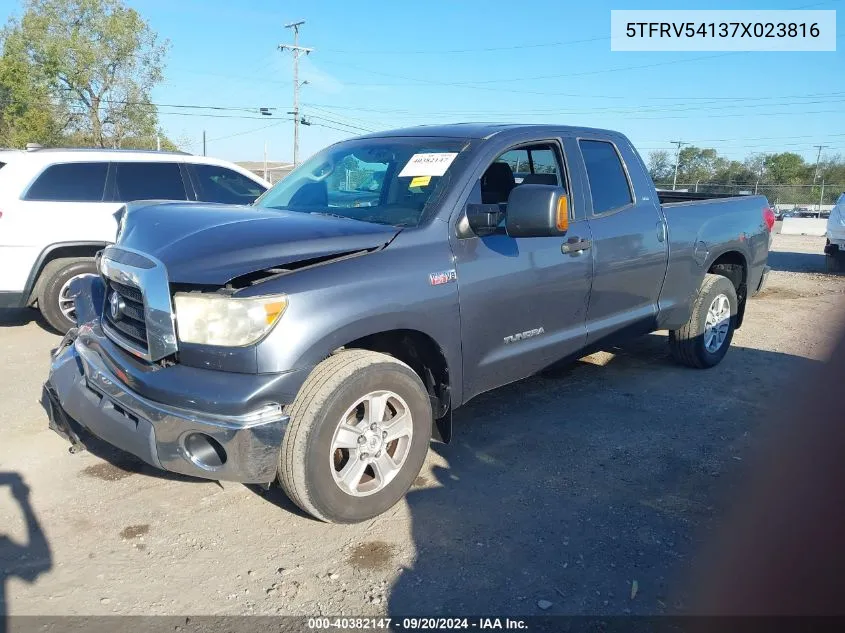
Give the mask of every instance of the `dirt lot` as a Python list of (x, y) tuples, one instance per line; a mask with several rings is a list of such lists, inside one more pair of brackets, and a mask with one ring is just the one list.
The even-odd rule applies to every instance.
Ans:
[[(620, 349), (605, 366), (585, 362), (481, 396), (455, 414), (456, 439), (450, 446), (432, 445), (428, 462), (406, 501), (376, 520), (357, 526), (327, 526), (301, 515), (277, 489), (267, 494), (237, 484), (205, 482), (154, 472), (117, 453), (69, 455), (64, 441), (47, 429), (46, 417), (38, 403), (50, 351), (60, 339), (44, 330), (29, 311), (0, 313), (0, 347), (3, 351), (0, 390), (0, 614), (4, 590), (10, 614), (457, 614), (539, 614), (538, 600), (552, 603), (545, 613), (659, 613), (683, 610), (685, 597), (678, 583), (692, 566), (693, 553), (727, 510), (730, 487), (742, 477), (743, 459), (766, 423), (766, 408), (789, 391), (793, 380), (826, 358), (845, 311), (845, 278), (823, 275), (822, 239), (777, 235), (769, 289), (750, 303), (745, 324), (723, 364), (710, 371), (677, 368), (668, 357), (664, 332)], [(12, 474), (24, 479), (31, 494), (13, 497)]]

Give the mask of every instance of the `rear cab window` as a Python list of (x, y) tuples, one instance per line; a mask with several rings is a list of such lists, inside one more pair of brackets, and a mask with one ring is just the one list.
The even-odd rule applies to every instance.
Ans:
[(114, 196), (116, 201), (125, 202), (156, 199), (165, 200), (188, 200), (179, 164), (174, 162), (151, 162), (114, 162), (113, 167), (115, 171), (115, 187)]
[(611, 142), (594, 140), (580, 139), (579, 144), (587, 173), (594, 215), (616, 211), (634, 203), (630, 184), (620, 156), (615, 146)]
[(103, 200), (108, 169), (108, 164), (104, 162), (75, 162), (52, 165), (43, 170), (27, 190), (23, 199), (29, 201), (93, 202), (99, 202)]

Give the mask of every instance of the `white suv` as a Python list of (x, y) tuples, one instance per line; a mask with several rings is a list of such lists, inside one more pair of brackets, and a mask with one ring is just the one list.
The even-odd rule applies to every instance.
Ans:
[(845, 193), (842, 193), (831, 212), (827, 222), (826, 235), (827, 241), (824, 249), (826, 256), (826, 267), (829, 272), (837, 272), (845, 270)]
[(270, 187), (269, 183), (244, 169), (224, 161), (177, 152), (138, 151), (134, 150), (38, 149), (0, 151), (0, 308), (37, 306), (48, 323), (62, 334), (75, 324), (73, 302), (68, 293), (71, 280), (81, 275), (95, 272), (93, 255), (114, 239), (117, 225), (113, 214), (127, 201), (153, 199), (199, 201), (235, 204), (249, 204)]

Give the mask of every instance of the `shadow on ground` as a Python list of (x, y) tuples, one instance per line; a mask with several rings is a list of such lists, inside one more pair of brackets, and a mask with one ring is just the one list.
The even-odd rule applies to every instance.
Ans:
[(690, 571), (693, 552), (727, 509), (725, 499), (742, 473), (743, 456), (758, 423), (765, 423), (766, 404), (781, 384), (818, 363), (804, 358), (734, 346), (720, 366), (709, 370), (680, 369), (668, 358), (665, 335), (652, 335), (612, 351), (616, 354), (603, 368), (583, 362), (482, 395), (455, 413), (455, 438), (451, 445), (432, 445), (450, 466), (434, 468), (434, 480), (407, 493), (417, 562), (400, 575), (389, 596), (390, 615), (472, 614), (522, 615), (543, 614), (653, 614), (683, 612), (686, 598), (676, 581)]
[(52, 568), (52, 557), (49, 544), (30, 501), (29, 489), (21, 476), (16, 472), (0, 472), (0, 489), (8, 487), (24, 520), (26, 535), (23, 543), (18, 543), (0, 528), (0, 633), (6, 632), (9, 612), (6, 595), (8, 579), (17, 578), (32, 583), (41, 575)]
[(33, 308), (16, 308), (12, 309), (4, 308), (0, 310), (0, 327), (17, 327), (26, 325), (32, 322), (36, 322), (41, 328), (55, 335), (55, 333), (42, 317), (39, 311)]
[(817, 253), (809, 253), (778, 251), (769, 251), (768, 264), (773, 270), (791, 272), (825, 273), (825, 256), (823, 252)]

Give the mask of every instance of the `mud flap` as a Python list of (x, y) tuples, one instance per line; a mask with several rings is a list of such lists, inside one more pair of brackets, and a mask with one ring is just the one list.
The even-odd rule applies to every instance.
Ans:
[(434, 423), (432, 438), (442, 443), (447, 444), (451, 441), (452, 433), (452, 409), (450, 407), (444, 416), (435, 420)]

